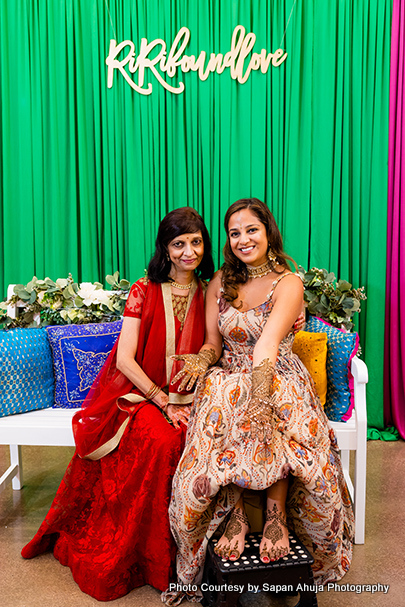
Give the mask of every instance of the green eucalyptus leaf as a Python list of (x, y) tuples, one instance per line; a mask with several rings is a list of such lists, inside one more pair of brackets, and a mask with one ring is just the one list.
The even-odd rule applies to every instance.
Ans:
[(322, 304), (322, 302), (320, 302), (316, 304), (315, 308), (318, 316), (323, 315), (328, 311), (328, 307)]
[(23, 316), (24, 323), (30, 324), (33, 320), (34, 313), (32, 311), (28, 311), (24, 313)]
[(32, 290), (31, 295), (29, 299), (29, 304), (33, 304), (36, 300), (37, 298), (37, 294), (34, 290), (33, 292)]
[(317, 303), (318, 302), (310, 302), (308, 305), (308, 310), (311, 315), (317, 315), (317, 309), (316, 311)]
[(68, 318), (73, 322), (77, 319), (79, 318), (79, 316), (78, 311), (74, 308), (70, 309), (69, 309), (67, 313)]
[(82, 308), (84, 304), (84, 303), (83, 299), (79, 296), (76, 296), (74, 303), (77, 308)]
[(342, 308), (346, 311), (350, 311), (354, 313), (360, 309), (360, 303), (356, 299), (348, 297), (349, 298), (346, 298), (342, 305)]
[(31, 293), (30, 293), (24, 288), (17, 292), (18, 297), (22, 300), (25, 301), (29, 301), (31, 296)]
[(119, 288), (122, 290), (128, 290), (130, 288), (130, 284), (128, 280), (122, 279), (118, 284)]
[(60, 288), (61, 289), (65, 289), (69, 283), (70, 282), (66, 279), (58, 278), (56, 281), (56, 286)]
[(71, 295), (69, 291), (69, 287), (65, 287), (62, 292), (64, 299), (68, 300), (69, 299), (71, 298)]
[(308, 302), (312, 302), (316, 300), (318, 300), (318, 295), (309, 290), (305, 290), (304, 295), (306, 301)]
[(352, 287), (351, 283), (345, 280), (339, 280), (336, 286), (339, 291), (343, 293), (350, 290)]
[(16, 284), (13, 289), (14, 294), (16, 294), (17, 295), (20, 290), (24, 290), (25, 288), (26, 287), (22, 284)]
[(121, 304), (125, 302), (118, 301), (113, 303), (113, 309), (117, 311), (117, 312), (121, 312), (125, 306)]
[(67, 288), (67, 291), (71, 298), (75, 298), (76, 296), (76, 292), (73, 285), (70, 283)]
[(355, 304), (355, 299), (351, 297), (346, 297), (342, 304), (343, 311), (344, 310), (352, 310)]
[(114, 277), (111, 275), (107, 275), (106, 277), (106, 281), (109, 285), (113, 286), (115, 283)]

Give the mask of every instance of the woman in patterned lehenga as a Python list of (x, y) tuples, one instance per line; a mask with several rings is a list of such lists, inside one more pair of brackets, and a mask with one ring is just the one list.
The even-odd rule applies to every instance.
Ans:
[[(256, 199), (245, 199), (232, 204), (225, 217), (227, 240), (224, 250), (225, 263), (209, 285), (206, 297), (206, 341), (199, 355), (177, 357), (185, 363), (177, 377), (190, 387), (199, 379), (188, 429), (186, 447), (174, 477), (172, 498), (169, 510), (172, 531), (178, 546), (177, 566), (178, 582), (185, 585), (201, 583), (207, 543), (222, 522), (228, 519), (225, 531), (215, 549), (224, 558), (234, 560), (240, 557), (249, 527), (243, 501), (243, 489), (268, 490), (262, 542), (259, 549), (262, 562), (279, 559), (289, 552), (288, 527), (294, 530), (314, 555), (314, 575), (318, 583), (340, 579), (350, 566), (353, 539), (353, 514), (338, 455), (336, 441), (306, 368), (291, 350), (294, 337), (290, 329), (303, 304), (303, 285), (299, 276), (289, 271), (280, 233), (268, 208)], [(163, 597), (170, 604), (178, 604), (182, 593), (166, 592)], [(207, 370), (221, 356), (218, 364)]]

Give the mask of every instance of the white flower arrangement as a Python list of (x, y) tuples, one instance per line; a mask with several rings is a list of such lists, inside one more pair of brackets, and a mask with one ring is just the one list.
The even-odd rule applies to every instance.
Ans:
[[(48, 278), (40, 281), (36, 276), (26, 285), (19, 284), (14, 286), (14, 294), (7, 301), (0, 303), (0, 321), (6, 328), (21, 327), (37, 327), (49, 325), (78, 324), (106, 322), (116, 320), (122, 315), (130, 287), (130, 283), (126, 279), (119, 280), (119, 272), (106, 276), (106, 282), (111, 286), (112, 290), (108, 291), (104, 289), (102, 284), (98, 282), (92, 283), (88, 282), (76, 283), (70, 274), (67, 279), (59, 277), (55, 282)], [(15, 318), (11, 318), (8, 314), (9, 309), (16, 311)]]

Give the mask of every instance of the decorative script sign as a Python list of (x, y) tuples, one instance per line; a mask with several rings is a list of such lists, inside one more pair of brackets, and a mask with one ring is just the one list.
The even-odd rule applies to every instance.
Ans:
[[(279, 48), (273, 53), (268, 52), (263, 48), (260, 53), (252, 52), (256, 39), (256, 35), (252, 33), (246, 34), (244, 27), (240, 25), (234, 28), (231, 43), (231, 49), (224, 55), (220, 53), (211, 53), (208, 59), (206, 51), (201, 51), (198, 57), (184, 54), (190, 39), (190, 30), (183, 26), (177, 34), (168, 53), (166, 43), (161, 39), (156, 39), (148, 43), (147, 38), (142, 38), (138, 55), (136, 56), (134, 43), (128, 39), (119, 44), (111, 38), (109, 54), (106, 61), (108, 68), (108, 89), (113, 86), (115, 69), (119, 71), (131, 87), (136, 91), (144, 95), (152, 94), (152, 83), (145, 84), (145, 71), (150, 70), (160, 84), (168, 91), (177, 94), (183, 93), (185, 86), (181, 81), (177, 87), (170, 84), (162, 77), (165, 72), (170, 79), (176, 76), (178, 70), (184, 73), (191, 71), (198, 72), (199, 79), (206, 80), (211, 72), (222, 74), (225, 69), (229, 69), (231, 78), (243, 84), (247, 81), (252, 70), (260, 70), (265, 75), (270, 65), (277, 68), (287, 59), (287, 53)], [(121, 59), (116, 58), (127, 47), (127, 54)], [(151, 59), (149, 55), (156, 48), (158, 53)]]

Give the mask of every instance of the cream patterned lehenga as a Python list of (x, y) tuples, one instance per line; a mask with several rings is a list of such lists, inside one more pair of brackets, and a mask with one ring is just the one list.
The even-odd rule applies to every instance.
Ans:
[(288, 475), (290, 482), (287, 504), (288, 523), (314, 556), (314, 576), (318, 584), (340, 579), (350, 567), (354, 529), (352, 507), (343, 476), (335, 438), (306, 368), (292, 350), (294, 336), (291, 332), (280, 344), (275, 369), (273, 402), (272, 439), (267, 445), (245, 437), (238, 428), (238, 423), (242, 421), (250, 399), (253, 349), (272, 310), (272, 295), (280, 278), (273, 283), (273, 289), (264, 303), (245, 312), (238, 311), (221, 298), (218, 323), (224, 344), (224, 353), (218, 364), (208, 371), (196, 392), (193, 410), (188, 429), (186, 446), (176, 471), (169, 511), (172, 532), (178, 545), (177, 564), (178, 582), (184, 584), (201, 584), (207, 543), (237, 501), (244, 488), (262, 490)]

